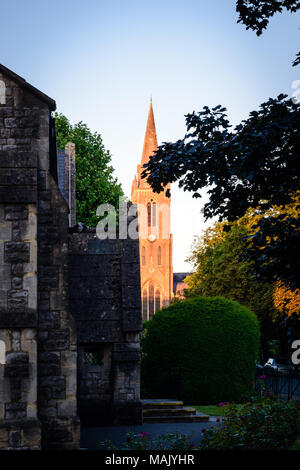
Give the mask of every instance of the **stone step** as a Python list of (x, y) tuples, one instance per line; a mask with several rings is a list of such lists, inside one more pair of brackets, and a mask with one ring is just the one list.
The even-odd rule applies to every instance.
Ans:
[(196, 415), (182, 416), (176, 416), (178, 415), (172, 416), (143, 416), (143, 422), (146, 423), (153, 423), (157, 422), (162, 423), (168, 423), (187, 422), (191, 422), (189, 423), (198, 422), (207, 422), (209, 421), (209, 417), (210, 416), (198, 413)]
[(190, 408), (186, 407), (184, 408), (180, 407), (168, 408), (162, 407), (160, 408), (153, 408), (143, 409), (143, 417), (156, 416), (186, 416), (195, 415), (196, 413), (196, 409), (194, 408)]
[(160, 400), (154, 401), (146, 400), (142, 400), (143, 410), (150, 409), (161, 409), (159, 408), (166, 409), (173, 409), (180, 408), (184, 405), (183, 401), (170, 401), (172, 400), (164, 401), (158, 401)]

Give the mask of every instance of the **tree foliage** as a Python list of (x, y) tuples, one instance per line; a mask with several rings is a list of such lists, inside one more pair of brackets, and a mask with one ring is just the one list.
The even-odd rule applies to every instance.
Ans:
[(152, 398), (166, 396), (181, 399), (190, 404), (216, 404), (223, 400), (240, 402), (249, 390), (249, 383), (253, 377), (259, 346), (259, 325), (256, 317), (250, 310), (236, 302), (219, 297), (210, 298), (204, 297), (197, 297), (175, 303), (157, 313), (145, 325), (146, 331), (142, 340), (142, 381), (144, 385), (144, 393)]
[(295, 291), (291, 291), (288, 287), (284, 285), (279, 282), (277, 282), (275, 287), (273, 296), (274, 300), (274, 305), (281, 315), (290, 317), (295, 316), (300, 316), (300, 289), (296, 289)]
[[(149, 160), (142, 174), (155, 192), (161, 192), (166, 184), (178, 181), (180, 187), (193, 193), (193, 197), (199, 198), (201, 189), (208, 187), (209, 200), (204, 206), (204, 215), (207, 219), (218, 215), (220, 221), (224, 220), (233, 221), (244, 215), (249, 207), (253, 208), (264, 213), (275, 205), (284, 207), (292, 201), (294, 195), (300, 186), (299, 160), (300, 144), (300, 106), (285, 95), (280, 95), (275, 99), (270, 99), (261, 105), (258, 111), (251, 112), (248, 119), (243, 121), (232, 130), (226, 114), (226, 108), (219, 106), (211, 109), (207, 106), (200, 112), (186, 115), (187, 132), (183, 139), (173, 143), (163, 143)], [(267, 280), (279, 279), (291, 284), (292, 288), (300, 287), (299, 267), (295, 266), (295, 255), (299, 242), (299, 216), (286, 217), (282, 214), (275, 220), (266, 218), (259, 220), (259, 226), (253, 237), (250, 251), (246, 255), (256, 261), (257, 275), (263, 274)], [(274, 243), (268, 243), (263, 260), (264, 271), (260, 269), (261, 246), (268, 239)], [(265, 266), (275, 258), (279, 261), (273, 263), (272, 272)], [(283, 233), (289, 241), (283, 238)]]
[(77, 220), (84, 223), (89, 226), (95, 226), (99, 220), (96, 214), (97, 207), (101, 204), (109, 203), (118, 209), (119, 198), (124, 196), (121, 185), (114, 176), (114, 170), (111, 164), (111, 156), (108, 150), (105, 149), (101, 135), (96, 132), (92, 133), (88, 126), (82, 122), (72, 125), (64, 115), (60, 114), (56, 114), (57, 148), (64, 149), (66, 143), (70, 141), (74, 143), (76, 147), (76, 202)]
[(246, 216), (236, 222), (232, 223), (230, 232), (223, 229), (229, 224), (219, 223), (205, 231), (202, 237), (196, 239), (188, 261), (194, 264), (194, 273), (187, 277), (185, 281), (189, 288), (184, 290), (186, 297), (203, 296), (220, 296), (237, 301), (248, 308), (256, 314), (259, 320), (262, 334), (262, 350), (266, 349), (269, 340), (277, 336), (277, 321), (278, 314), (273, 301), (273, 295), (274, 287), (272, 283), (258, 281), (252, 272), (253, 261), (247, 260), (241, 261), (241, 257), (247, 245), (246, 237), (251, 231), (252, 220), (251, 216)]
[[(246, 30), (251, 29), (256, 32), (259, 37), (269, 24), (269, 20), (275, 13), (281, 13), (285, 10), (295, 14), (300, 8), (300, 0), (237, 0), (236, 6), (236, 10), (239, 14), (238, 23), (242, 23), (246, 26)], [(293, 62), (293, 66), (300, 64), (300, 51), (296, 57), (295, 61)]]
[(250, 308), (262, 320), (267, 319), (271, 319), (277, 315), (273, 303), (273, 285), (265, 282), (259, 282), (251, 272), (251, 266), (252, 262), (247, 260), (241, 262), (240, 258), (244, 251), (246, 242), (245, 238), (249, 231), (246, 225), (242, 223), (233, 223), (230, 232), (223, 232), (221, 238), (216, 231), (217, 241), (216, 239), (214, 245), (211, 239), (208, 246), (205, 241), (205, 235), (197, 240), (189, 260), (190, 261), (194, 260), (194, 266), (195, 270), (193, 274), (187, 277), (185, 281), (190, 288), (185, 290), (186, 297), (198, 295), (211, 296), (222, 296), (234, 300)]

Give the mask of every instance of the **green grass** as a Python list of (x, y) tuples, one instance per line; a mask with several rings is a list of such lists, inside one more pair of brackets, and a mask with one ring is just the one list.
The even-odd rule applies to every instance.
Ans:
[(295, 441), (289, 448), (289, 450), (300, 450), (300, 436), (298, 436)]
[[(197, 405), (192, 407), (196, 409), (200, 412), (206, 414), (210, 416), (218, 416), (222, 417), (225, 416), (225, 411), (228, 407), (227, 405), (219, 407), (216, 405), (208, 405), (200, 406)], [(237, 405), (239, 408), (243, 406), (241, 405)]]

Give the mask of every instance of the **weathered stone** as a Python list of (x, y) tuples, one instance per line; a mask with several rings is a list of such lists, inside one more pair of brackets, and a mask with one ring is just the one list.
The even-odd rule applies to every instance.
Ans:
[(12, 280), (12, 288), (15, 289), (21, 289), (22, 287), (22, 278), (20, 277), (13, 277)]
[(9, 445), (12, 447), (20, 447), (21, 445), (21, 431), (10, 431), (9, 434)]
[(61, 417), (73, 417), (76, 412), (76, 399), (74, 396), (74, 398), (63, 401), (58, 403), (58, 416)]
[(0, 428), (0, 446), (7, 445), (8, 441), (8, 430), (6, 429)]
[(47, 395), (48, 399), (52, 398), (53, 399), (65, 399), (66, 390), (65, 383), (65, 379), (64, 377), (56, 376), (57, 377), (53, 376), (48, 377), (41, 377), (40, 380), (40, 385), (41, 391), (45, 393), (45, 398)]
[(21, 263), (15, 263), (17, 264), (12, 264), (11, 266), (11, 270), (13, 275), (22, 275), (23, 273), (23, 264)]
[(5, 406), (5, 418), (8, 419), (20, 419), (26, 417), (26, 403), (15, 403), (11, 402), (13, 403), (7, 403)]
[(39, 354), (39, 359), (41, 363), (49, 363), (60, 364), (60, 353), (56, 352), (43, 352)]
[(41, 441), (41, 432), (39, 427), (25, 427), (23, 431), (23, 446), (27, 446), (33, 450), (38, 450), (40, 449)]
[(9, 206), (5, 206), (5, 219), (14, 221), (17, 220), (26, 220), (28, 217), (28, 209), (26, 205), (7, 205)]
[(6, 242), (4, 246), (4, 258), (5, 262), (12, 263), (29, 262), (30, 256), (30, 244), (25, 242)]
[(21, 349), (21, 336), (19, 331), (13, 331), (12, 334), (12, 350), (16, 352), (20, 351)]
[(5, 371), (4, 373), (5, 377), (13, 377), (17, 378), (24, 377), (28, 377), (29, 373), (29, 362), (28, 353), (22, 352), (13, 352), (7, 354), (6, 357)]
[(48, 337), (47, 341), (45, 341), (44, 346), (45, 350), (66, 350), (69, 348), (70, 342), (70, 334), (69, 330), (58, 330), (54, 331), (50, 331)]
[(8, 308), (11, 309), (21, 309), (27, 306), (28, 302), (28, 291), (22, 290), (10, 290), (8, 293)]

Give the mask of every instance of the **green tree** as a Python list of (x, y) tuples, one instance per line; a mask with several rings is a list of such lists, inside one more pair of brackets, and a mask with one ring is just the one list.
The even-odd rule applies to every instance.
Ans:
[(57, 148), (64, 149), (66, 143), (70, 141), (74, 143), (76, 147), (76, 202), (77, 220), (84, 223), (89, 226), (96, 226), (99, 219), (96, 214), (97, 207), (101, 204), (109, 203), (117, 209), (119, 202), (119, 198), (124, 196), (122, 188), (116, 177), (114, 177), (114, 170), (111, 164), (111, 156), (108, 150), (105, 149), (101, 135), (96, 132), (92, 132), (85, 123), (80, 122), (72, 126), (66, 116), (56, 113)]
[[(280, 13), (285, 10), (295, 14), (300, 8), (300, 0), (237, 0), (236, 6), (236, 10), (239, 14), (238, 23), (242, 23), (246, 26), (246, 30), (251, 29), (256, 32), (257, 36), (261, 35), (264, 29), (266, 29), (269, 23), (269, 19), (276, 13)], [(300, 64), (300, 52), (298, 52), (295, 61), (293, 62), (293, 66)]]
[(268, 341), (278, 336), (277, 313), (273, 301), (273, 283), (259, 282), (251, 271), (253, 261), (245, 260), (241, 261), (241, 256), (246, 248), (246, 236), (250, 234), (249, 217), (230, 224), (231, 231), (223, 231), (224, 225), (226, 229), (229, 224), (216, 223), (214, 227), (207, 229), (202, 237), (196, 238), (188, 261), (194, 264), (194, 273), (187, 277), (185, 281), (189, 287), (185, 292), (186, 297), (203, 296), (221, 296), (238, 302), (247, 307), (257, 315), (260, 325), (262, 334), (261, 339), (262, 352), (265, 353)]
[[(275, 99), (270, 99), (261, 105), (259, 110), (251, 112), (249, 118), (238, 125), (232, 130), (225, 110), (220, 105), (212, 109), (206, 106), (201, 112), (186, 115), (187, 132), (183, 139), (173, 143), (164, 143), (149, 160), (142, 175), (156, 192), (161, 192), (168, 183), (178, 181), (180, 187), (193, 193), (193, 197), (199, 198), (201, 189), (208, 188), (209, 201), (204, 205), (204, 215), (206, 219), (216, 216), (221, 220), (233, 221), (243, 216), (250, 206), (263, 213), (275, 205), (285, 206), (290, 203), (300, 184), (299, 163), (300, 127), (300, 105), (288, 99), (286, 95), (280, 95)], [(270, 281), (280, 280), (295, 289), (300, 286), (300, 271), (295, 254), (298, 250), (300, 237), (300, 220), (299, 215), (289, 217), (282, 213), (277, 216), (266, 217), (259, 220), (258, 228), (251, 240), (251, 247), (246, 253), (247, 257), (255, 261), (255, 273)]]

